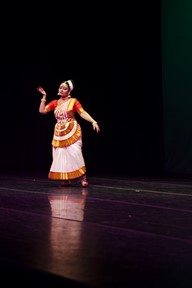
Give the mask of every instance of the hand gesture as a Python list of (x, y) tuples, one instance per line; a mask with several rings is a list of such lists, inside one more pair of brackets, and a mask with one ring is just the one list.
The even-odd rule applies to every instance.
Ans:
[(46, 96), (46, 93), (43, 87), (40, 86), (36, 89), (44, 96)]
[(98, 122), (94, 122), (92, 123), (93, 127), (93, 130), (97, 130), (96, 131), (98, 134), (100, 132), (100, 128), (97, 123)]

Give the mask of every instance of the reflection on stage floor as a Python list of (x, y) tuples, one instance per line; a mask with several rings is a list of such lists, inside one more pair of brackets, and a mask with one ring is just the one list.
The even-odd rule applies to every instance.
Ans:
[(115, 287), (122, 288), (142, 286), (143, 287), (188, 287), (192, 285), (191, 275), (192, 243), (192, 200), (192, 179), (158, 179), (107, 177), (89, 177), (89, 186), (84, 188), (74, 181), (71, 185), (61, 186), (55, 181), (51, 181), (44, 177), (1, 175), (0, 180), (0, 224), (1, 236), (0, 240), (2, 281), (6, 280), (7, 285), (11, 285), (13, 278), (16, 285), (32, 287), (43, 284), (49, 287)]

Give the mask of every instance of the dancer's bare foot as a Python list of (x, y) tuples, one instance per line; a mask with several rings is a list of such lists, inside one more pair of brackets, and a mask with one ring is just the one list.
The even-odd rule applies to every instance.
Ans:
[(81, 181), (82, 188), (83, 187), (87, 187), (88, 186), (88, 182), (86, 181)]
[(81, 183), (82, 188), (83, 187), (87, 187), (88, 185), (87, 178), (86, 180), (86, 175), (84, 175), (80, 177), (78, 181), (80, 183)]

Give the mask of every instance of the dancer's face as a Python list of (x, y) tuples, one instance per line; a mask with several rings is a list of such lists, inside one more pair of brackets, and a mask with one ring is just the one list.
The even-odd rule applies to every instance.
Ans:
[(65, 83), (61, 83), (58, 90), (58, 95), (62, 97), (67, 97), (69, 94), (69, 88), (67, 84)]

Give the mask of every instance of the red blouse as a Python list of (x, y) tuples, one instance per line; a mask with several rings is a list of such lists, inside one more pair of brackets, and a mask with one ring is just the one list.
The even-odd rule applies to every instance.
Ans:
[[(80, 113), (84, 111), (84, 110), (81, 104), (77, 99), (72, 98), (70, 98), (75, 100), (74, 103), (72, 110), (72, 112), (75, 112)], [(55, 109), (58, 105), (58, 100), (54, 100), (52, 101), (46, 105), (47, 112), (48, 111), (55, 110)]]

